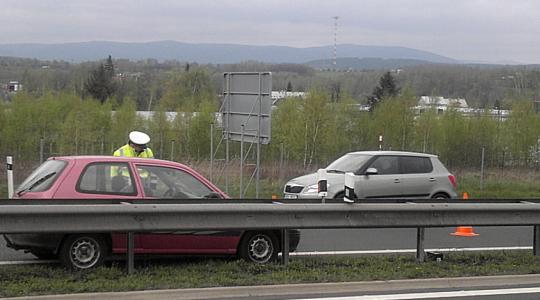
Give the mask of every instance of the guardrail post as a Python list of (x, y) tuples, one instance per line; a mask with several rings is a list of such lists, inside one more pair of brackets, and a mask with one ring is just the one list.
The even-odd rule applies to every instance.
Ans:
[(540, 255), (540, 225), (534, 225), (533, 228), (534, 228), (533, 233), (533, 255), (538, 256)]
[(128, 232), (127, 237), (127, 273), (131, 275), (134, 271), (134, 233), (132, 232)]
[(421, 227), (417, 227), (417, 243), (416, 258), (417, 262), (425, 262), (426, 258), (424, 248), (425, 232), (425, 228)]
[(288, 265), (289, 259), (289, 231), (286, 229), (282, 229), (281, 232), (282, 237), (281, 241), (282, 241), (281, 247), (282, 251), (282, 257), (281, 261), (282, 265)]

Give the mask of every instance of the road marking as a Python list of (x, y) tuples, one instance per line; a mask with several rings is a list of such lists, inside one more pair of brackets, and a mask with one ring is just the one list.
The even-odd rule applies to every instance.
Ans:
[(38, 260), (34, 259), (36, 260), (29, 260), (11, 261), (0, 261), (0, 265), (14, 265), (33, 264), (45, 264), (58, 263), (58, 261), (56, 260)]
[[(362, 250), (340, 251), (321, 251), (299, 252), (294, 252), (290, 253), (290, 256), (314, 256), (337, 255), (350, 255), (373, 254), (386, 254), (409, 253), (416, 253), (416, 249), (388, 249), (384, 250)], [(523, 247), (493, 247), (471, 248), (443, 248), (425, 249), (426, 252), (453, 252), (476, 251), (491, 251), (514, 250), (530, 250), (533, 248), (529, 246)]]
[(512, 289), (502, 289), (480, 290), (441, 292), (412, 293), (400, 294), (372, 295), (341, 297), (319, 298), (314, 298), (294, 299), (297, 300), (394, 300), (427, 299), (441, 298), (460, 297), (490, 296), (493, 295), (502, 295), (523, 294), (540, 293), (540, 288), (516, 288)]

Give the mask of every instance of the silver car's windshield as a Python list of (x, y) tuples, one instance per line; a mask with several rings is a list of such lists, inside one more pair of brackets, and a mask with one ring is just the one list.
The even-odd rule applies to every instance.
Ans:
[(339, 158), (333, 162), (326, 168), (327, 172), (337, 172), (341, 173), (350, 172), (355, 172), (361, 168), (365, 162), (373, 156), (369, 155), (361, 154), (349, 153)]

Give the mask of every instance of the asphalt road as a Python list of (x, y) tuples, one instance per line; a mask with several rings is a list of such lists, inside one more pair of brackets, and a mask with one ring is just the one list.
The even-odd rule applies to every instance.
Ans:
[(487, 300), (502, 299), (538, 299), (540, 295), (540, 275), (518, 275), (516, 276), (501, 276), (424, 279), (357, 282), (327, 283), (255, 286), (219, 287), (191, 289), (157, 290), (61, 295), (27, 297), (23, 299), (42, 300), (48, 299), (75, 300), (99, 300), (103, 299), (132, 300), (167, 299), (176, 300), (211, 299), (230, 300), (236, 299), (265, 300), (283, 299), (310, 300), (320, 299), (347, 300), (418, 299), (458, 299), (462, 300), (477, 299)]
[[(301, 230), (301, 240), (298, 251), (328, 251), (351, 250), (375, 250), (398, 249), (416, 249), (416, 229), (408, 229), (340, 229), (318, 230)], [(532, 246), (533, 234), (533, 228), (529, 226), (527, 227), (519, 227), (474, 227), (474, 231), (481, 235), (474, 237), (457, 237), (449, 234), (455, 231), (455, 227), (449, 228), (430, 228), (425, 230), (425, 248), (460, 248), (483, 247), (519, 247)]]
[[(298, 248), (298, 252), (323, 251), (381, 250), (416, 249), (416, 229), (332, 229), (318, 230), (301, 230), (301, 241)], [(481, 235), (474, 237), (456, 237), (449, 234), (456, 228), (434, 228), (426, 229), (425, 236), (425, 248), (476, 248), (499, 247), (532, 247), (533, 227), (527, 227), (474, 227), (474, 231)], [(15, 251), (6, 247), (3, 238), (0, 242), (0, 261), (34, 260), (35, 256), (19, 251)]]

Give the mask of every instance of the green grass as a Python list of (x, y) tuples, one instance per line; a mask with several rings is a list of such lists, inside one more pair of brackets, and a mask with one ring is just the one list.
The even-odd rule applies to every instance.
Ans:
[(416, 263), (413, 255), (401, 255), (323, 258), (319, 257), (301, 258), (292, 258), (288, 266), (277, 264), (259, 265), (237, 260), (223, 259), (205, 259), (179, 258), (172, 260), (159, 260), (137, 261), (134, 274), (126, 275), (123, 264), (103, 267), (87, 272), (69, 272), (57, 265), (40, 265), (4, 266), (0, 268), (0, 297), (54, 294), (165, 289), (230, 286), (283, 284), (302, 283), (361, 281), (424, 278), (435, 278), (469, 276), (525, 274), (540, 273), (540, 257), (534, 257), (530, 251), (500, 251), (477, 253), (446, 253), (443, 262)]
[(521, 173), (515, 170), (515, 172), (506, 174), (495, 173), (491, 173), (484, 176), (483, 187), (481, 190), (480, 179), (480, 175), (477, 173), (466, 173), (457, 177), (458, 183), (458, 192), (461, 197), (465, 191), (469, 194), (469, 198), (540, 198), (540, 186), (538, 183), (540, 179), (540, 173), (532, 172), (525, 172)]
[(0, 199), (3, 199), (8, 198), (8, 191), (7, 184), (4, 184), (0, 183)]

